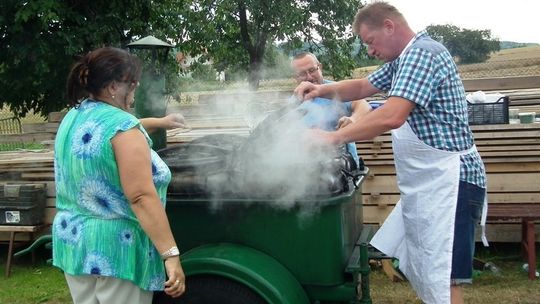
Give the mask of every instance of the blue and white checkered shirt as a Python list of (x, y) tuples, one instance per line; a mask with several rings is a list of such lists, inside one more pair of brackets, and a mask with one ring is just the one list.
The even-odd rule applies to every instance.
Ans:
[[(394, 96), (404, 98), (417, 104), (408, 118), (408, 122), (416, 135), (425, 143), (435, 148), (448, 151), (462, 151), (471, 148), (475, 142), (468, 123), (467, 107), (464, 88), (458, 73), (456, 65), (447, 49), (441, 44), (430, 38), (426, 31), (422, 31), (413, 38), (412, 44), (395, 60), (385, 64), (376, 71), (368, 76), (370, 83), (381, 91), (386, 91), (389, 97)], [(461, 157), (460, 180), (486, 188), (486, 179), (484, 165), (477, 151)]]

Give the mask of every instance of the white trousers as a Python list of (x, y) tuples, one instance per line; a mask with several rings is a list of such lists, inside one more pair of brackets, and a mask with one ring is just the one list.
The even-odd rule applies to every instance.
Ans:
[(151, 304), (153, 295), (153, 292), (140, 289), (140, 288), (128, 280), (124, 280), (111, 277), (97, 276), (88, 275), (76, 276), (65, 274), (66, 279), (74, 304), (119, 304), (123, 303), (128, 304)]

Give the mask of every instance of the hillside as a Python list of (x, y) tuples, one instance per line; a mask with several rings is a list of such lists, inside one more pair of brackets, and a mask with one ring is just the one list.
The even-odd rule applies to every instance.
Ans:
[(540, 45), (531, 46), (523, 47), (518, 48), (504, 49), (492, 54), (488, 62), (499, 61), (504, 61), (522, 59), (535, 59), (540, 60)]
[(532, 46), (537, 46), (540, 44), (536, 43), (521, 43), (509, 41), (500, 41), (500, 48), (503, 49), (518, 48)]
[[(484, 78), (514, 76), (540, 75), (540, 45), (536, 45), (519, 48), (505, 49), (492, 54), (486, 62), (473, 64), (463, 65), (458, 66), (461, 75), (463, 79), (476, 78)], [(375, 70), (379, 66), (372, 66), (368, 67), (363, 67), (356, 69), (353, 73), (354, 78), (362, 77)]]

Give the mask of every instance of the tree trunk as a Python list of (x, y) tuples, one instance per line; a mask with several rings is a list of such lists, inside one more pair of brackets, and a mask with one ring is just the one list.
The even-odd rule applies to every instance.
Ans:
[(252, 91), (257, 91), (259, 87), (261, 75), (260, 74), (261, 61), (257, 62), (256, 60), (252, 60), (251, 62), (250, 60), (250, 64), (248, 72), (248, 77), (249, 89)]

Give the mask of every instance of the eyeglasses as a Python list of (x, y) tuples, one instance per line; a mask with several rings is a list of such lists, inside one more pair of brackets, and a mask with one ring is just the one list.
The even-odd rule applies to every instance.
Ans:
[(300, 72), (296, 73), (295, 76), (297, 78), (302, 79), (307, 78), (308, 75), (312, 75), (314, 73), (319, 70), (320, 66), (317, 64), (316, 66), (312, 67), (307, 70)]

